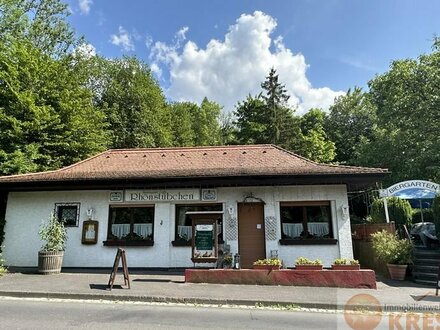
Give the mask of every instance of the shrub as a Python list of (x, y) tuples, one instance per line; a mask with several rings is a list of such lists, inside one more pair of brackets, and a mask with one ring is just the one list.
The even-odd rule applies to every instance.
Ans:
[(355, 259), (337, 258), (339, 259), (335, 259), (333, 263), (335, 265), (359, 265), (359, 261)]
[(296, 258), (295, 265), (322, 265), (322, 261), (320, 259), (316, 259), (313, 261), (307, 258), (303, 257)]
[(424, 222), (434, 222), (434, 219), (433, 210), (429, 208), (425, 209), (423, 209), (423, 211), (420, 210), (422, 209), (415, 209), (413, 210), (412, 219), (412, 223), (418, 223), (422, 221), (421, 217), (421, 213), (423, 212), (423, 218)]
[(2, 259), (2, 255), (0, 252), (0, 276), (2, 276), (5, 272), (6, 274), (7, 270), (5, 266), (4, 267), (4, 262), (5, 262), (3, 258)]
[(440, 195), (439, 195), (434, 198), (432, 205), (433, 221), (435, 225), (436, 229), (437, 237), (440, 238)]
[(59, 221), (52, 213), (47, 223), (43, 223), (40, 228), (39, 234), (41, 238), (46, 243), (40, 248), (44, 251), (64, 251), (65, 243), (67, 239), (67, 233), (65, 228), (63, 222)]
[(411, 263), (412, 251), (413, 247), (411, 241), (404, 239), (398, 239), (397, 235), (388, 232), (384, 230), (383, 231), (372, 234), (372, 242), (373, 248), (378, 259), (388, 264), (394, 264), (403, 265)]
[[(387, 198), (388, 210), (390, 221), (394, 221), (397, 225), (405, 225), (410, 226), (412, 223), (412, 209), (410, 203), (406, 200), (395, 197)], [(377, 199), (372, 202), (371, 208), (371, 223), (385, 223), (386, 221), (385, 212), (383, 203), (383, 199)]]
[(264, 265), (281, 266), (282, 264), (282, 260), (277, 258), (270, 258), (266, 259), (260, 259), (254, 262), (253, 264), (256, 265)]

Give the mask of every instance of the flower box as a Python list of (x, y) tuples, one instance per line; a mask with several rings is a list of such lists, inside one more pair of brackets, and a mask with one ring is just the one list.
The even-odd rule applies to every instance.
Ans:
[(279, 265), (253, 265), (253, 269), (266, 270), (279, 270), (281, 266)]
[(295, 265), (295, 270), (322, 270), (323, 268), (323, 266), (321, 265)]
[(332, 266), (332, 270), (360, 270), (360, 265), (351, 265), (349, 264), (345, 265), (341, 264), (337, 265), (338, 264), (333, 264)]

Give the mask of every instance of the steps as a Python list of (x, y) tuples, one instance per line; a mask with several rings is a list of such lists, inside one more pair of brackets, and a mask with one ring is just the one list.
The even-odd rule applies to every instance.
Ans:
[(413, 261), (412, 274), (413, 280), (417, 283), (426, 285), (435, 286), (436, 284), (440, 263), (440, 249), (429, 249), (422, 247), (415, 247), (413, 255)]

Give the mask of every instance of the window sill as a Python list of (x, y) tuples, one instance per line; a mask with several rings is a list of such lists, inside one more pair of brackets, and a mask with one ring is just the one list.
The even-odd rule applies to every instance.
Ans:
[(334, 245), (338, 243), (337, 239), (325, 238), (321, 239), (280, 239), (279, 241), (280, 245)]
[(103, 241), (103, 245), (106, 246), (152, 246), (154, 245), (154, 241), (152, 240), (125, 240), (127, 241), (121, 240), (106, 240), (108, 241)]
[(181, 240), (175, 240), (171, 242), (174, 247), (186, 247), (186, 246), (190, 247), (192, 245), (191, 241)]

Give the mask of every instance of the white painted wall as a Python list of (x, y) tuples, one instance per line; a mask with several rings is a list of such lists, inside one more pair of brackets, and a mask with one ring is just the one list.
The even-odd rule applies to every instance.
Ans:
[[(266, 241), (267, 258), (272, 250), (276, 250), (287, 266), (292, 266), (297, 257), (304, 256), (313, 259), (320, 258), (327, 267), (338, 257), (352, 258), (352, 250), (350, 220), (343, 218), (341, 206), (348, 206), (345, 184), (323, 186), (246, 187), (218, 188), (218, 202), (222, 203), (225, 211), (223, 232), (226, 243), (230, 245), (232, 255), (238, 252), (238, 239), (226, 240), (224, 227), (232, 223), (229, 218), (237, 218), (237, 203), (242, 202), (244, 197), (251, 193), (265, 201), (265, 217), (275, 217), (276, 239)], [(38, 251), (42, 245), (38, 233), (40, 224), (48, 218), (56, 203), (80, 202), (80, 223), (78, 227), (67, 227), (68, 237), (63, 267), (112, 267), (117, 247), (102, 246), (107, 237), (109, 202), (108, 203), (109, 191), (62, 191), (60, 192), (11, 192), (8, 197), (3, 255), (8, 265), (20, 267), (36, 267)], [(279, 203), (283, 201), (313, 201), (316, 200), (331, 200), (334, 233), (339, 243), (335, 245), (299, 245), (281, 246), (278, 241), (281, 237), (279, 213)], [(175, 203), (155, 203), (154, 246), (148, 247), (126, 247), (128, 267), (192, 267), (190, 247), (173, 247), (170, 242), (174, 239), (175, 217)], [(87, 219), (86, 210), (92, 207), (95, 211), (93, 218), (99, 221), (98, 243), (94, 245), (81, 245), (82, 223)], [(232, 215), (227, 211), (232, 206)]]

